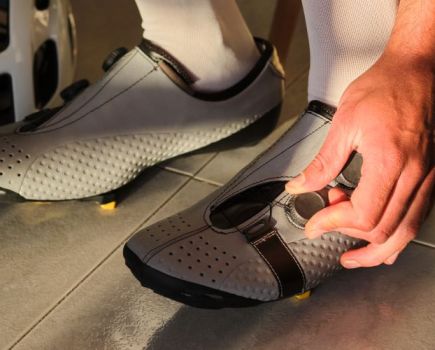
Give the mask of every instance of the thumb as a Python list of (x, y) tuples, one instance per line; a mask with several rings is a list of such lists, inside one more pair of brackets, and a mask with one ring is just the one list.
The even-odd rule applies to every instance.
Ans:
[(338, 176), (343, 169), (353, 151), (352, 143), (349, 141), (350, 137), (344, 131), (343, 127), (338, 127), (333, 123), (324, 143), (321, 149), (314, 159), (301, 174), (288, 182), (286, 186), (287, 193), (296, 194), (316, 191), (322, 189)]

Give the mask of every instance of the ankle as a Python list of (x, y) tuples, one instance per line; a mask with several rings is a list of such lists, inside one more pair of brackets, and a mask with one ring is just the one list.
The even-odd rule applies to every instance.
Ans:
[(181, 2), (177, 0), (136, 0), (143, 19), (144, 37), (162, 48), (172, 55), (190, 71), (195, 79), (194, 88), (206, 92), (220, 91), (232, 86), (242, 79), (258, 61), (260, 55), (253, 39), (240, 13), (234, 0), (193, 0)]

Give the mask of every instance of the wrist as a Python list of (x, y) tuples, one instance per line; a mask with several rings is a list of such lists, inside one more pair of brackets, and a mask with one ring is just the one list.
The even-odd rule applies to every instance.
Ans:
[(388, 64), (393, 65), (402, 69), (415, 71), (416, 73), (421, 72), (421, 73), (435, 75), (435, 54), (429, 54), (421, 52), (417, 52), (413, 51), (404, 52), (405, 50), (400, 51), (390, 47), (387, 47), (382, 55), (379, 60), (379, 63)]

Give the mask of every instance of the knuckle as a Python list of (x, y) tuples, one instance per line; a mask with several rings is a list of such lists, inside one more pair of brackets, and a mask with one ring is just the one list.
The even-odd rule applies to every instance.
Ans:
[(417, 180), (421, 180), (426, 174), (428, 170), (428, 163), (424, 158), (413, 161), (410, 167), (411, 172), (413, 175)]
[(377, 226), (378, 223), (376, 219), (374, 219), (372, 215), (371, 215), (367, 213), (363, 212), (359, 215), (358, 228), (365, 232), (370, 232), (374, 230)]
[(404, 239), (408, 242), (415, 238), (417, 235), (418, 231), (418, 227), (417, 227), (414, 225), (408, 225), (402, 229), (402, 235)]
[(378, 266), (383, 264), (383, 262), (384, 262), (382, 258), (378, 257), (379, 258), (376, 258), (371, 266), (372, 267)]
[(383, 263), (384, 259), (382, 259), (382, 257), (378, 255), (374, 255), (369, 257), (368, 257), (366, 261), (365, 262), (365, 266), (368, 267), (373, 267), (381, 265)]
[(328, 178), (330, 173), (329, 169), (327, 165), (328, 163), (327, 159), (323, 153), (320, 153), (316, 155), (311, 164), (311, 170), (317, 173), (319, 177), (324, 178)]
[(389, 234), (386, 233), (381, 230), (376, 230), (372, 232), (371, 232), (369, 236), (370, 238), (370, 242), (372, 242), (378, 244), (382, 244), (386, 242), (388, 240)]
[(358, 226), (362, 231), (366, 232), (370, 232), (375, 229), (376, 225), (375, 223), (368, 221), (361, 221), (359, 225)]
[(390, 169), (394, 172), (398, 172), (402, 170), (404, 162), (405, 162), (405, 156), (403, 152), (395, 147), (390, 146), (386, 148), (391, 150), (388, 151), (388, 159), (386, 162), (388, 165), (388, 169)]

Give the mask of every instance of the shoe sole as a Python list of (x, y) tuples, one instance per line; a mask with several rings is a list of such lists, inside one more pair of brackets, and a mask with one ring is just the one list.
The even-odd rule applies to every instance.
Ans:
[(125, 245), (123, 252), (126, 265), (143, 287), (153, 290), (153, 292), (162, 296), (196, 308), (207, 309), (238, 308), (250, 307), (265, 303), (266, 302), (242, 297), (182, 280), (168, 275), (158, 271), (146, 265)]

